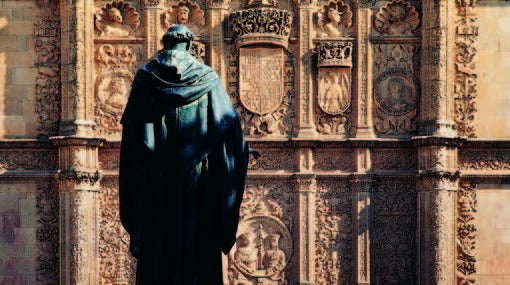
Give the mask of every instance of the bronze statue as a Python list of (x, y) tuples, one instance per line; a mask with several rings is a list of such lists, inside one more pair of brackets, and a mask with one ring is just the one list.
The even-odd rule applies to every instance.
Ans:
[(211, 285), (222, 284), (221, 250), (227, 254), (236, 240), (240, 204), (243, 196), (249, 149), (244, 139), (238, 116), (217, 74), (209, 67), (197, 61), (190, 53), (194, 34), (186, 27), (179, 24), (170, 27), (163, 37), (164, 51), (139, 69), (134, 79), (131, 92), (121, 122), (123, 126), (119, 175), (120, 217), (123, 225), (130, 235), (130, 251), (137, 260), (137, 285)]

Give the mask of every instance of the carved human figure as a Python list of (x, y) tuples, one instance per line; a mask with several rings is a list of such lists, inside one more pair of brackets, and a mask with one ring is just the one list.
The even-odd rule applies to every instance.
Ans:
[(374, 26), (380, 33), (392, 36), (413, 36), (412, 31), (418, 27), (420, 20), (419, 15), (414, 6), (402, 0), (393, 0), (382, 7), (376, 15)]
[(406, 15), (405, 9), (400, 6), (390, 6), (388, 10), (389, 19), (388, 17), (389, 22), (387, 27), (389, 34), (394, 35), (412, 35), (411, 33), (412, 25), (403, 21)]
[(237, 247), (237, 250), (234, 255), (234, 259), (236, 263), (240, 268), (242, 272), (243, 271), (252, 274), (257, 268), (257, 258), (258, 250), (253, 244), (248, 233), (244, 233), (239, 236), (236, 243)]
[(282, 272), (286, 265), (286, 257), (284, 251), (278, 248), (278, 243), (281, 235), (275, 234), (269, 234), (266, 238), (266, 240), (268, 247), (263, 258), (263, 266), (265, 270), (266, 274), (270, 280), (276, 281), (280, 281), (282, 278)]
[(122, 113), (126, 102), (126, 97), (128, 93), (128, 89), (126, 85), (125, 81), (123, 77), (116, 77), (111, 80), (107, 90), (109, 94), (105, 101), (105, 111), (110, 114), (116, 116)]
[(328, 71), (327, 76), (324, 80), (325, 89), (324, 94), (322, 100), (322, 105), (325, 110), (329, 112), (336, 113), (344, 109), (349, 103), (349, 97), (347, 93), (348, 86), (345, 84), (348, 84), (348, 79), (347, 74), (343, 73), (340, 74), (332, 71)]
[(387, 95), (384, 99), (385, 105), (392, 111), (399, 113), (408, 109), (411, 102), (411, 96), (409, 88), (401, 77), (393, 77), (388, 80), (387, 86)]
[(182, 5), (180, 6), (179, 6), (176, 17), (176, 22), (179, 24), (185, 25), (189, 24), (189, 16), (190, 10), (187, 6), (183, 5)]
[(128, 30), (123, 23), (123, 18), (122, 14), (119, 9), (115, 8), (116, 7), (111, 7), (108, 12), (108, 16), (110, 21), (109, 25), (105, 26), (104, 31), (105, 35), (110, 36), (128, 36), (129, 32)]
[(348, 33), (348, 29), (352, 24), (352, 13), (349, 8), (349, 6), (340, 1), (341, 2), (331, 2), (327, 5), (324, 5), (322, 9), (318, 13), (318, 37), (335, 37), (346, 36)]
[(329, 22), (324, 25), (323, 29), (326, 36), (331, 36), (335, 37), (336, 36), (340, 36), (341, 34), (339, 30), (339, 24), (343, 13), (331, 7), (328, 11), (327, 16), (329, 20)]

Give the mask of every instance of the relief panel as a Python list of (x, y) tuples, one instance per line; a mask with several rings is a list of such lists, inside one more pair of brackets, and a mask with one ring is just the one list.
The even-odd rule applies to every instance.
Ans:
[(133, 37), (135, 32), (140, 28), (140, 14), (130, 4), (123, 1), (112, 1), (106, 4), (95, 14), (95, 27), (99, 33), (98, 38), (126, 37)]
[(161, 22), (164, 33), (172, 25), (177, 24), (184, 25), (188, 27), (195, 35), (199, 37), (205, 32), (204, 29), (206, 22), (205, 18), (204, 13), (198, 4), (192, 2), (188, 0), (186, 1), (181, 1), (173, 5), (168, 9), (161, 15)]
[(290, 279), (287, 275), (292, 265), (293, 246), (294, 242), (292, 238), (294, 200), (291, 188), (285, 184), (273, 185), (258, 183), (248, 183), (244, 195), (240, 211), (241, 220), (240, 220), (236, 243), (228, 255), (228, 277), (230, 285), (248, 284), (253, 285), (261, 284), (274, 285), (287, 285)]
[(317, 182), (316, 207), (316, 233), (315, 246), (316, 250), (315, 255), (315, 270), (316, 280), (315, 284), (320, 285), (328, 285), (349, 284), (351, 279), (353, 265), (352, 230), (352, 197), (350, 188), (347, 182), (323, 180)]
[(373, 226), (371, 244), (371, 284), (415, 284), (416, 260), (416, 202), (415, 184), (408, 182), (383, 181), (377, 184), (372, 197), (371, 203), (373, 207), (373, 218), (372, 222)]
[(419, 15), (414, 6), (403, 0), (395, 0), (388, 2), (382, 7), (378, 11), (375, 16), (374, 28), (380, 36), (396, 37), (406, 37), (419, 35), (417, 29), (420, 22)]
[(353, 23), (353, 14), (349, 6), (342, 1), (335, 2), (331, 0), (327, 5), (323, 5), (322, 9), (317, 12), (317, 36), (322, 38), (327, 37), (344, 37), (352, 35), (350, 29)]

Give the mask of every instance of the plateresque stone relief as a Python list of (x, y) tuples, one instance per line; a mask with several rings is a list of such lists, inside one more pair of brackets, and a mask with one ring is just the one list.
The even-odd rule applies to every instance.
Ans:
[(123, 1), (113, 1), (106, 4), (95, 14), (95, 24), (96, 28), (100, 33), (99, 37), (124, 37), (133, 36), (135, 31), (140, 27), (140, 15), (130, 4)]
[(352, 25), (353, 19), (353, 14), (350, 9), (349, 5), (345, 4), (341, 1), (335, 2), (332, 1), (325, 5), (319, 10), (317, 14), (318, 19), (317, 24), (318, 30), (317, 37), (336, 37), (349, 36), (351, 33), (349, 29)]
[(417, 29), (420, 22), (419, 15), (414, 6), (403, 0), (394, 0), (385, 4), (377, 13), (375, 17), (374, 28), (378, 32), (383, 36), (401, 37), (414, 36), (413, 31)]
[(172, 7), (166, 10), (162, 17), (163, 30), (166, 31), (171, 25), (176, 24), (184, 25), (190, 28), (196, 35), (200, 35), (200, 33), (204, 27), (206, 22), (205, 21), (204, 12), (201, 10), (199, 5), (194, 3), (190, 1), (181, 1), (176, 4), (172, 5)]

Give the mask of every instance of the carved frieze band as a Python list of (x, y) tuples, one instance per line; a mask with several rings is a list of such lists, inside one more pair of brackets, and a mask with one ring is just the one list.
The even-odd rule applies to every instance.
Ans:
[(456, 238), (457, 250), (456, 260), (457, 278), (457, 285), (469, 285), (476, 284), (476, 278), (475, 276), (477, 271), (476, 264), (476, 236), (477, 232), (476, 221), (476, 214), (478, 209), (476, 193), (475, 187), (466, 182), (462, 182), (457, 193), (457, 234)]
[(457, 124), (457, 131), (460, 136), (471, 137), (476, 137), (474, 122), (474, 118), (477, 110), (475, 101), (477, 96), (477, 83), (476, 64), (478, 33), (478, 27), (475, 7), (476, 5), (476, 0), (469, 1), (455, 1), (456, 5), (455, 36), (456, 34), (455, 45), (455, 65), (456, 69), (454, 90), (455, 100), (455, 120)]
[(20, 150), (15, 151), (0, 151), (0, 170), (42, 170), (40, 171), (49, 170), (53, 170), (57, 169), (58, 164), (57, 155), (58, 155), (56, 151), (48, 150), (40, 151)]
[(36, 97), (36, 112), (39, 125), (37, 128), (38, 133), (38, 137), (47, 137), (57, 135), (61, 112), (60, 63), (60, 17), (58, 14), (59, 9), (56, 9), (53, 5), (45, 2), (36, 1), (39, 7), (44, 8), (52, 8), (52, 14), (36, 19), (35, 24), (35, 50), (37, 53), (35, 64), (38, 70), (35, 89)]
[(372, 153), (372, 166), (374, 171), (406, 171), (413, 170), (417, 169), (418, 160), (416, 151), (411, 149), (374, 149)]
[(462, 170), (510, 170), (510, 151), (505, 149), (499, 150), (492, 150), (488, 149), (486, 150), (459, 150), (459, 168)]
[(51, 180), (39, 182), (37, 186), (36, 209), (37, 221), (38, 225), (36, 233), (38, 255), (36, 261), (37, 266), (36, 269), (37, 274), (36, 279), (37, 285), (47, 285), (58, 284), (59, 278), (59, 217), (59, 196), (57, 186), (55, 182)]

